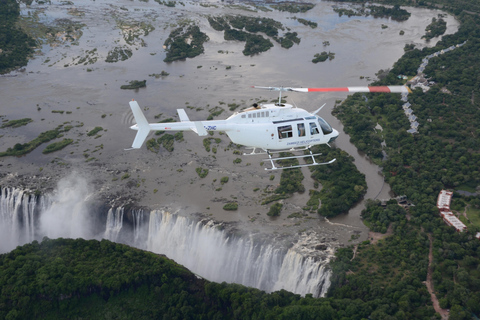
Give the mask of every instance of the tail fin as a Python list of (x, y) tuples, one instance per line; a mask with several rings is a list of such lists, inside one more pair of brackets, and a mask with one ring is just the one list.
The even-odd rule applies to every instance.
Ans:
[(130, 101), (130, 106), (137, 124), (131, 127), (133, 129), (138, 131), (135, 138), (131, 149), (136, 149), (140, 148), (143, 144), (150, 131), (150, 126), (148, 122), (136, 101)]

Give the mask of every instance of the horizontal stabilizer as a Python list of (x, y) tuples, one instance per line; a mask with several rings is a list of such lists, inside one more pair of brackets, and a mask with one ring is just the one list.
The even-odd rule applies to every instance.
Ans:
[(131, 101), (130, 106), (137, 124), (134, 126), (132, 126), (132, 129), (138, 130), (136, 136), (132, 145), (132, 149), (137, 149), (142, 146), (150, 131), (150, 126), (148, 122), (136, 101)]
[(184, 109), (177, 109), (177, 112), (179, 116), (181, 122), (189, 122), (190, 120)]

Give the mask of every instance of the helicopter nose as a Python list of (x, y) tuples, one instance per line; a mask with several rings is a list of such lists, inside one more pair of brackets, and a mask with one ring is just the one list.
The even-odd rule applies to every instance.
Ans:
[(329, 135), (331, 136), (328, 143), (331, 143), (332, 142), (338, 137), (339, 133), (337, 130), (333, 129), (333, 132)]

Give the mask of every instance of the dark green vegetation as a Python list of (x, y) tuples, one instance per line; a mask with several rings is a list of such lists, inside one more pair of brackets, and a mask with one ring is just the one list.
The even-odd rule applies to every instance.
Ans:
[(164, 44), (166, 47), (166, 55), (165, 62), (169, 62), (188, 58), (192, 58), (201, 54), (204, 52), (203, 42), (208, 41), (208, 37), (205, 33), (201, 32), (198, 26), (194, 25), (190, 25), (185, 27), (180, 27), (172, 31)]
[(396, 200), (389, 200), (385, 207), (380, 206), (378, 201), (374, 201), (369, 199), (367, 202), (366, 209), (362, 213), (362, 217), (365, 223), (371, 230), (375, 232), (379, 232), (385, 234), (391, 222), (398, 222), (402, 220), (405, 220), (406, 212), (402, 207), (398, 205)]
[(98, 126), (88, 132), (87, 135), (88, 136), (93, 136), (99, 134), (97, 133), (103, 130), (103, 128)]
[(0, 46), (1, 50), (0, 55), (0, 74), (8, 72), (16, 68), (26, 65), (28, 61), (28, 57), (33, 53), (33, 48), (36, 42), (16, 26), (20, 11), (18, 3), (14, 0), (0, 0)]
[[(294, 168), (292, 169), (282, 170), (281, 178), (279, 186), (275, 190), (275, 194), (292, 194), (295, 192), (302, 193), (306, 190), (302, 183), (304, 177), (300, 169), (301, 168)], [(285, 159), (278, 161), (278, 164), (283, 167), (287, 167), (292, 166), (300, 164), (297, 159)], [(280, 157), (292, 156), (292, 153), (280, 153)]]
[(310, 26), (311, 28), (315, 28), (319, 25), (315, 22), (312, 22), (312, 21), (301, 18), (298, 18), (297, 21), (307, 26)]
[(313, 64), (314, 63), (323, 62), (327, 60), (327, 59), (332, 60), (334, 59), (335, 55), (335, 53), (323, 51), (322, 53), (318, 53), (314, 55), (314, 59), (312, 59)]
[(222, 185), (228, 182), (229, 181), (229, 177), (225, 176), (226, 177), (222, 177), (220, 181)]
[(50, 144), (41, 152), (45, 154), (49, 153), (63, 149), (63, 148), (72, 143), (73, 143), (73, 139), (68, 139), (66, 138), (61, 141)]
[[(467, 222), (468, 232), (458, 233), (451, 227), (446, 226), (440, 218), (436, 206), (437, 193), (442, 189), (475, 188), (480, 185), (480, 103), (478, 97), (480, 93), (480, 80), (477, 75), (480, 67), (480, 5), (475, 1), (452, 1), (437, 0), (428, 2), (433, 5), (442, 5), (462, 22), (457, 34), (444, 36), (433, 48), (416, 49), (412, 48), (396, 63), (388, 75), (376, 84), (400, 84), (399, 75), (415, 76), (423, 58), (450, 46), (465, 43), (464, 45), (430, 60), (424, 72), (435, 84), (425, 93), (418, 89), (407, 97), (420, 125), (416, 135), (405, 132), (409, 127), (409, 123), (402, 109), (402, 103), (398, 94), (356, 94), (350, 97), (340, 106), (336, 108), (336, 114), (342, 121), (354, 144), (382, 166), (386, 180), (397, 195), (405, 195), (416, 205), (409, 209), (410, 218), (402, 229), (412, 229), (414, 233), (397, 235), (397, 229), (382, 245), (392, 251), (399, 247), (415, 253), (405, 264), (415, 264), (420, 260), (426, 261), (427, 254), (418, 250), (426, 247), (427, 241), (419, 240), (419, 245), (410, 245), (413, 237), (431, 237), (433, 254), (432, 273), (434, 289), (442, 308), (450, 308), (450, 319), (471, 319), (473, 314), (480, 315), (480, 241), (473, 236), (480, 228)], [(367, 223), (376, 230), (385, 231), (386, 219), (398, 219), (399, 213), (387, 206), (384, 213), (375, 209), (365, 215)], [(466, 207), (478, 212), (480, 206), (480, 198), (455, 194), (451, 207), (462, 214)], [(405, 277), (415, 276), (422, 282), (427, 268), (423, 267), (403, 273)], [(379, 255), (370, 257), (371, 269), (380, 270), (385, 267), (377, 263)], [(391, 287), (405, 285), (405, 280), (394, 277), (388, 281)], [(385, 141), (386, 160), (382, 162), (381, 141)], [(373, 282), (377, 287), (383, 284), (370, 276), (368, 282)], [(378, 122), (382, 126), (383, 131), (373, 129)], [(380, 251), (382, 247), (374, 246), (369, 251)], [(392, 290), (397, 292), (398, 298), (402, 297), (402, 290)], [(382, 290), (376, 297), (385, 296)], [(414, 313), (422, 308), (414, 306)]]
[(333, 10), (339, 14), (339, 16), (346, 15), (349, 17), (354, 16), (372, 16), (376, 18), (390, 18), (397, 21), (406, 21), (412, 15), (406, 10), (400, 8), (398, 4), (391, 8), (388, 8), (383, 6), (379, 6), (373, 5), (375, 6), (362, 6), (361, 8), (357, 9), (337, 8)]
[[(163, 146), (167, 151), (172, 152), (174, 149), (174, 142), (176, 141), (180, 142), (183, 141), (183, 131), (176, 132), (175, 134), (168, 134), (163, 131), (156, 131), (154, 134), (161, 137), (157, 138), (152, 138), (146, 141), (147, 149), (153, 152), (158, 153), (160, 150), (160, 146)], [(167, 118), (159, 121), (158, 123), (164, 123), (175, 122), (174, 118)], [(154, 117), (159, 119), (160, 114)]]
[(238, 208), (238, 203), (234, 202), (230, 202), (226, 204), (223, 207), (224, 210), (231, 211), (236, 211)]
[(283, 206), (283, 204), (279, 203), (274, 203), (270, 208), (268, 213), (266, 214), (269, 216), (279, 216), (282, 208)]
[(314, 4), (306, 3), (302, 4), (288, 3), (280, 3), (282, 4), (275, 5), (271, 5), (270, 7), (279, 11), (284, 11), (292, 13), (297, 13), (302, 12), (302, 13), (306, 12), (310, 10), (315, 6)]
[[(427, 276), (429, 241), (427, 234), (421, 231), (420, 227), (408, 222), (404, 210), (396, 204), (389, 204), (386, 209), (379, 207), (378, 203), (371, 203), (363, 213), (364, 216), (368, 216), (371, 224), (376, 224), (378, 220), (389, 225), (393, 234), (377, 244), (373, 245), (366, 241), (358, 246), (354, 259), (352, 248), (340, 249), (337, 254), (337, 259), (332, 265), (334, 274), (330, 296), (336, 301), (349, 304), (348, 310), (356, 310), (357, 314), (349, 319), (436, 319), (428, 291), (424, 283)], [(387, 210), (395, 211), (397, 214), (387, 214)], [(449, 231), (445, 226), (444, 231)]]
[(167, 151), (172, 152), (174, 149), (174, 142), (177, 141), (183, 141), (183, 132), (178, 132), (173, 135), (171, 134), (163, 133), (163, 131), (161, 135), (158, 139), (153, 138), (149, 139), (146, 143), (147, 149), (153, 152), (158, 153), (160, 149), (160, 146), (163, 146)]
[(205, 178), (208, 174), (209, 170), (207, 169), (198, 167), (198, 168), (195, 169), (195, 170), (200, 178)]
[(120, 61), (124, 61), (131, 57), (133, 53), (131, 49), (122, 47), (115, 47), (113, 50), (109, 51), (107, 57), (105, 61), (111, 63), (112, 63)]
[(375, 246), (369, 245), (367, 241), (359, 246), (354, 259), (351, 248), (340, 249), (332, 266), (335, 273), (329, 298), (312, 298), (310, 294), (304, 298), (283, 290), (268, 294), (262, 291), (235, 284), (214, 283), (201, 279), (166, 257), (108, 241), (60, 239), (54, 240), (44, 239), (41, 244), (35, 241), (0, 256), (0, 319), (88, 318), (183, 319), (317, 319), (321, 320), (346, 319), (431, 319), (434, 314), (425, 285), (428, 246), (429, 242), (427, 235), (407, 222), (404, 215), (400, 215), (397, 220), (391, 222), (393, 235)]
[(139, 80), (133, 80), (129, 82), (129, 85), (123, 85), (119, 88), (124, 89), (136, 89), (144, 87), (146, 87), (146, 80), (141, 81)]
[(9, 148), (5, 151), (0, 153), (0, 157), (9, 156), (21, 156), (26, 154), (32, 151), (40, 145), (44, 143), (63, 136), (62, 133), (70, 130), (72, 126), (66, 126), (60, 125), (55, 129), (51, 130), (41, 133), (38, 137), (31, 141), (23, 144), (19, 143), (15, 144), (13, 148)]
[[(329, 165), (313, 166), (310, 169), (317, 188), (320, 183), (322, 187), (321, 191), (313, 190), (309, 190), (310, 198), (304, 209), (313, 212), (317, 212), (321, 215), (327, 217), (332, 217), (346, 212), (364, 196), (367, 187), (364, 174), (359, 172), (353, 163), (354, 159), (345, 152), (338, 149), (334, 149), (324, 146), (316, 146), (312, 148), (312, 152), (322, 154), (322, 159), (315, 159), (318, 161), (328, 161), (335, 158), (337, 159), (334, 163)], [(303, 193), (306, 191), (302, 182), (304, 177), (300, 168), (283, 169), (281, 175), (279, 184), (273, 193), (262, 201), (264, 205), (291, 197), (295, 193)], [(284, 167), (294, 166), (299, 164), (298, 159), (287, 159), (278, 161), (278, 165)], [(279, 215), (281, 207), (277, 203), (270, 208), (268, 215)], [(285, 157), (293, 155), (288, 153), (280, 153), (279, 157)], [(304, 158), (308, 163), (312, 162), (310, 158)], [(321, 204), (319, 209), (320, 200)]]
[(15, 128), (26, 125), (31, 122), (34, 121), (30, 118), (21, 118), (23, 119), (13, 120), (7, 121), (3, 123), (0, 127), (0, 128), (4, 128), (8, 127)]
[(366, 8), (370, 9), (370, 13), (373, 17), (378, 18), (391, 18), (392, 20), (399, 21), (404, 21), (408, 20), (411, 15), (407, 10), (403, 9), (401, 9), (398, 5), (393, 6), (395, 7), (389, 8), (382, 6), (369, 6)]
[(311, 192), (311, 201), (306, 205), (313, 206), (318, 205), (318, 199), (322, 200), (318, 213), (326, 217), (330, 217), (345, 213), (356, 203), (361, 199), (366, 192), (367, 187), (364, 174), (360, 173), (355, 166), (353, 162), (354, 159), (345, 152), (339, 149), (332, 149), (326, 146), (317, 146), (311, 149), (315, 153), (322, 153), (322, 157), (328, 160), (336, 158), (335, 162), (329, 165), (316, 166), (310, 167), (312, 172), (312, 178), (323, 186), (320, 192)]
[[(305, 192), (305, 188), (302, 183), (304, 176), (299, 168), (283, 169), (282, 171), (280, 181), (280, 182), (276, 189), (273, 191), (273, 195), (268, 196), (261, 204), (268, 204), (272, 202), (291, 197), (295, 192), (301, 193)], [(277, 162), (280, 167), (287, 167), (294, 166), (299, 164), (298, 159), (284, 159)], [(291, 156), (294, 154), (288, 153), (280, 153), (278, 157), (284, 157)]]
[(432, 22), (426, 27), (426, 34), (421, 38), (425, 38), (427, 40), (443, 35), (445, 33), (447, 25), (446, 21), (441, 18), (437, 19), (436, 18), (432, 18)]
[[(307, 319), (359, 319), (380, 304), (394, 301), (388, 297), (371, 301), (365, 306), (360, 299), (346, 298), (347, 291), (335, 293), (343, 298), (315, 299), (308, 295), (304, 298), (283, 290), (269, 294), (259, 290), (234, 284), (219, 284), (200, 279), (183, 267), (163, 256), (107, 241), (62, 239), (52, 240), (46, 238), (41, 243), (35, 242), (19, 247), (11, 252), (0, 256), (0, 319), (72, 319), (77, 318), (96, 319), (107, 318), (130, 319)], [(421, 301), (423, 294), (415, 291), (411, 283), (405, 283), (405, 294), (401, 301)], [(364, 297), (371, 296), (381, 288), (372, 287), (370, 281), (353, 283), (352, 286), (362, 284)], [(348, 261), (349, 249), (345, 249), (336, 268), (341, 269), (343, 259)], [(426, 314), (430, 308), (422, 306)], [(406, 315), (419, 315), (420, 311)]]
[(269, 50), (273, 45), (271, 41), (256, 33), (260, 32), (264, 33), (279, 43), (285, 48), (289, 48), (293, 46), (293, 44), (300, 44), (300, 39), (296, 32), (286, 32), (283, 37), (278, 36), (279, 30), (283, 30), (285, 29), (281, 23), (272, 19), (268, 18), (251, 17), (239, 15), (236, 16), (229, 15), (222, 17), (209, 17), (208, 20), (213, 29), (220, 31), (224, 31), (224, 40), (230, 40), (245, 41), (245, 47), (243, 51), (244, 55), (248, 56)]
[(93, 319), (108, 317), (151, 319), (163, 315), (174, 318), (200, 313), (207, 308), (208, 304), (205, 294), (205, 281), (198, 279), (186, 269), (167, 258), (103, 240), (102, 241), (70, 240), (63, 239), (53, 240), (46, 239), (40, 244), (35, 241), (0, 257), (0, 319), (88, 318)]
[(176, 1), (170, 1), (172, 0), (167, 1), (155, 0), (154, 1), (162, 5), (169, 7), (175, 7)]

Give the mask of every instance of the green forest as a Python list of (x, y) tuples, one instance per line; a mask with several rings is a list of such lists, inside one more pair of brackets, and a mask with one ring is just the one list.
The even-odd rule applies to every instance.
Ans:
[[(334, 113), (342, 122), (353, 143), (383, 167), (385, 178), (397, 195), (406, 195), (416, 206), (409, 208), (406, 221), (399, 220), (402, 216), (391, 210), (370, 206), (364, 214), (364, 221), (375, 231), (386, 232), (392, 218), (395, 225), (402, 224), (416, 231), (423, 239), (422, 250), (431, 244), (433, 259), (430, 267), (435, 293), (442, 308), (450, 310), (450, 319), (469, 319), (480, 314), (480, 240), (474, 237), (480, 229), (478, 218), (480, 198), (472, 196), (462, 196), (459, 191), (474, 191), (480, 184), (480, 126), (479, 82), (478, 73), (480, 69), (480, 8), (477, 1), (458, 2), (432, 1), (429, 6), (446, 5), (445, 9), (456, 16), (462, 22), (457, 34), (444, 36), (433, 48), (408, 50), (400, 60), (396, 62), (386, 77), (374, 84), (392, 85), (404, 83), (396, 75), (415, 76), (424, 57), (454, 45), (466, 44), (430, 60), (424, 72), (433, 84), (428, 92), (417, 89), (407, 96), (419, 124), (418, 133), (413, 135), (407, 132), (409, 122), (403, 111), (399, 95), (385, 94), (355, 94), (336, 107)], [(454, 195), (451, 206), (468, 227), (469, 232), (459, 233), (443, 223), (436, 207), (437, 194), (443, 189), (454, 190)], [(359, 252), (376, 250), (369, 261), (376, 261), (383, 256), (381, 249), (386, 247), (393, 252), (399, 246), (408, 246), (408, 237), (396, 237), (398, 228), (394, 228), (394, 234), (381, 243), (382, 247), (370, 245)], [(426, 260), (426, 253), (413, 245), (409, 250), (412, 254), (409, 264), (417, 263), (419, 258)], [(425, 30), (427, 35), (442, 27), (443, 23), (438, 19)], [(423, 267), (416, 270), (419, 280), (425, 281), (426, 263)], [(473, 212), (471, 219), (463, 217), (463, 212)], [(402, 1), (384, 1), (390, 4), (402, 4)], [(352, 286), (348, 275), (343, 283)], [(374, 130), (378, 122), (384, 130)], [(382, 150), (387, 154), (383, 160)], [(396, 314), (392, 314), (397, 318), (403, 318)], [(349, 265), (351, 271), (358, 273)], [(418, 3), (427, 6), (425, 2)], [(382, 147), (382, 140), (386, 146)]]
[(0, 74), (8, 72), (16, 68), (21, 67), (27, 64), (28, 58), (33, 52), (33, 48), (35, 45), (35, 41), (18, 28), (16, 26), (16, 22), (19, 16), (20, 9), (18, 3), (14, 0), (0, 0)]

